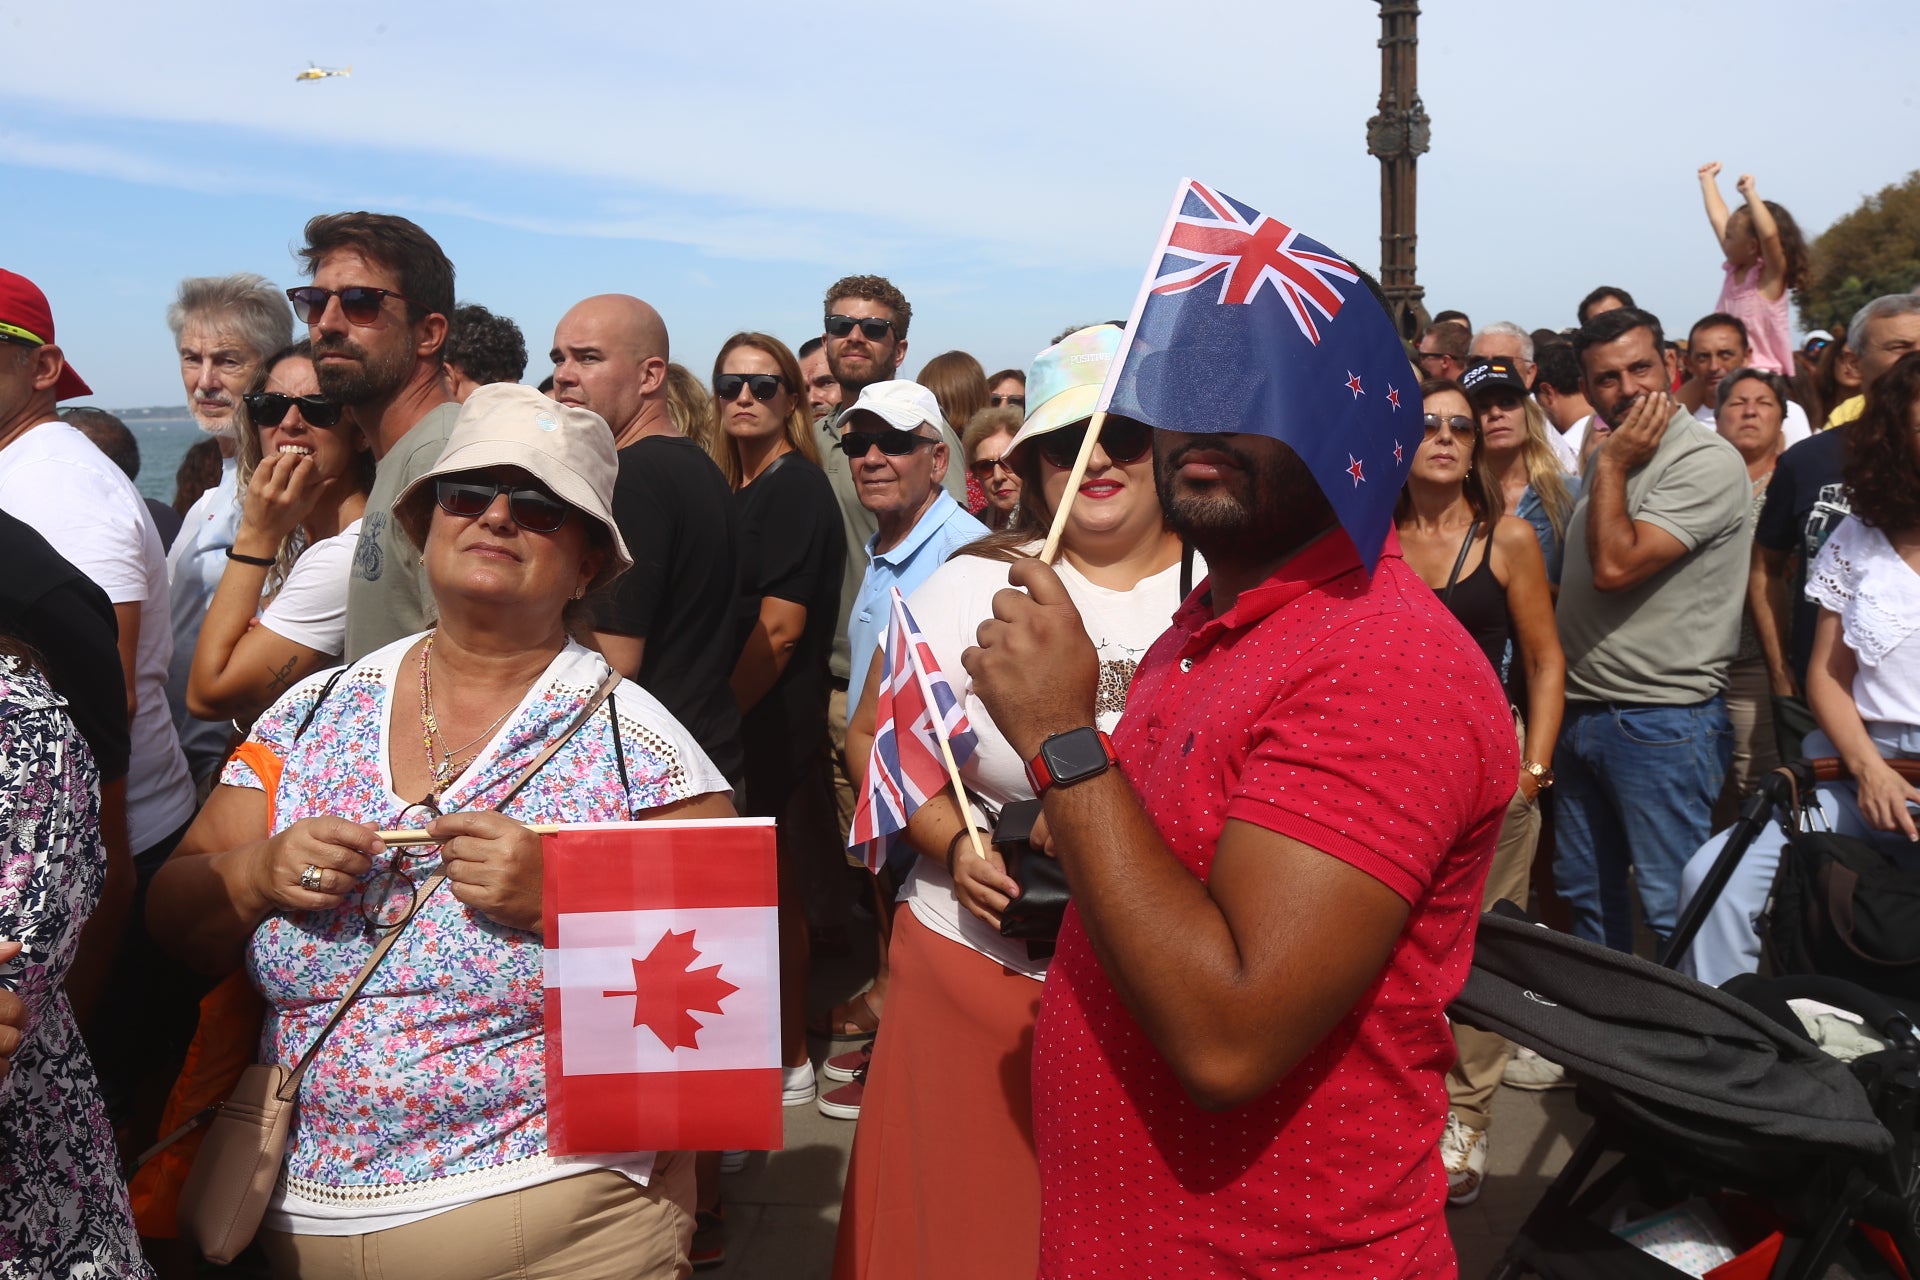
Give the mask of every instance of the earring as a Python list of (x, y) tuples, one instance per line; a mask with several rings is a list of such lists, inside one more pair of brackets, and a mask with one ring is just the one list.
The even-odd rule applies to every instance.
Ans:
[(584, 597), (585, 591), (584, 585), (577, 587), (571, 598), (575, 601), (579, 601)]

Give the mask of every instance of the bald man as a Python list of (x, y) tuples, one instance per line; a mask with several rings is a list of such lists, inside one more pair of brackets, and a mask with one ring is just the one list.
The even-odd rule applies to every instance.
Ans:
[(744, 763), (739, 714), (729, 683), (741, 640), (734, 622), (738, 573), (738, 526), (733, 494), (719, 469), (700, 446), (677, 432), (668, 409), (665, 384), (670, 347), (666, 325), (655, 308), (635, 296), (611, 294), (587, 298), (569, 310), (556, 327), (552, 348), (554, 400), (598, 413), (613, 432), (619, 467), (613, 503), (613, 516), (635, 560), (635, 567), (590, 599), (596, 641), (610, 663), (650, 692), (693, 734), (714, 763), (738, 788)]

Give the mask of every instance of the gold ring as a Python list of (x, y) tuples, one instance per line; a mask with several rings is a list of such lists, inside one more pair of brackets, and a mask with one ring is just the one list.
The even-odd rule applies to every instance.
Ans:
[(322, 890), (324, 873), (316, 864), (308, 864), (301, 872), (299, 880), (300, 887), (309, 891), (318, 892)]

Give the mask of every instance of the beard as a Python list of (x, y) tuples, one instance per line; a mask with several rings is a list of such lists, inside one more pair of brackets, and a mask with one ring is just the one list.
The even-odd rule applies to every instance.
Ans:
[[(314, 372), (322, 394), (341, 405), (357, 406), (389, 396), (405, 384), (412, 362), (411, 354), (404, 349), (375, 357), (364, 348), (344, 337), (319, 337), (313, 341)], [(344, 355), (358, 363), (349, 367), (321, 361), (326, 355)]]
[[(1155, 487), (1167, 525), (1211, 562), (1281, 554), (1305, 543), (1336, 519), (1306, 464), (1288, 447), (1256, 454), (1236, 447), (1230, 435), (1197, 435), (1165, 450), (1166, 435), (1156, 432)], [(1178, 489), (1177, 473), (1186, 456), (1198, 449), (1225, 455), (1241, 470), (1197, 493)]]
[(213, 419), (203, 415), (201, 402), (190, 398), (189, 410), (199, 431), (212, 438), (223, 440), (233, 440), (236, 436), (235, 407), (231, 405), (225, 406), (225, 418)]
[[(878, 382), (890, 380), (896, 377), (898, 364), (897, 353), (888, 361), (877, 348), (869, 343), (866, 372), (855, 374), (844, 369), (830, 348), (826, 352), (829, 372), (842, 387), (841, 405), (851, 404), (860, 389)], [(837, 411), (830, 408), (826, 411), (829, 415)]]
[(1621, 398), (1605, 409), (1596, 408), (1596, 412), (1610, 429), (1618, 429), (1635, 407), (1646, 398), (1647, 393), (1642, 392)]

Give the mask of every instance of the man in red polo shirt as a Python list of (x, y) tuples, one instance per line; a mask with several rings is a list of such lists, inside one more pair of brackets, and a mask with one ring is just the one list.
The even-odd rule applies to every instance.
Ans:
[(1140, 665), (1110, 756), (1091, 729), (1099, 661), (1053, 570), (1033, 559), (1017, 564), (990, 620), (964, 662), (997, 726), (1030, 759), (1045, 802), (1046, 841), (1064, 864), (1075, 896), (1044, 991), (1034, 1048), (1034, 1121), (1043, 1186), (1041, 1277), (1452, 1277), (1457, 1269), (1444, 1221), (1445, 1175), (1436, 1149), (1448, 1114), (1443, 1075), (1455, 1056), (1443, 1010), (1465, 981), (1481, 889), (1518, 763), (1508, 706), (1480, 651), (1401, 558), (1390, 527), (1372, 575), (1306, 467), (1285, 443), (1253, 435), (1158, 432), (1155, 453), (1162, 502), (1171, 524), (1205, 556), (1210, 574)]

